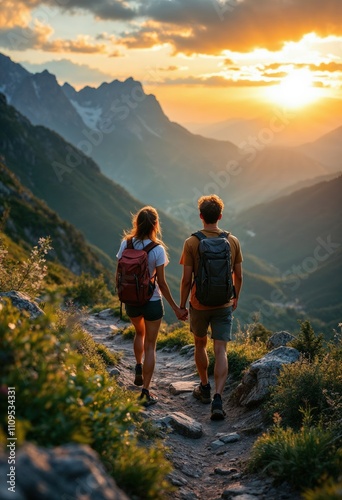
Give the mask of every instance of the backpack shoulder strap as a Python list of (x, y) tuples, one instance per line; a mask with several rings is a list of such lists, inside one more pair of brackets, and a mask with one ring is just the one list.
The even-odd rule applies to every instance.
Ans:
[(200, 241), (208, 238), (203, 234), (203, 232), (199, 230), (199, 231), (196, 232), (191, 234), (191, 236), (195, 236)]
[(127, 238), (127, 244), (126, 248), (129, 249), (134, 249), (133, 242), (133, 238), (129, 238), (128, 240)]
[(148, 253), (154, 248), (160, 244), (155, 242), (151, 241), (153, 242), (151, 242), (142, 249), (147, 253)]
[(227, 231), (222, 231), (219, 236), (227, 239), (228, 241), (229, 236), (231, 233)]

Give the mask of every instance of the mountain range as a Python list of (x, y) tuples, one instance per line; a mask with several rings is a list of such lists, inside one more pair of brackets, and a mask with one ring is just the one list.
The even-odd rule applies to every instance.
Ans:
[[(5, 96), (0, 94), (0, 153), (8, 168), (16, 175), (19, 182), (33, 193), (35, 197), (45, 202), (51, 210), (46, 216), (57, 222), (56, 216), (51, 214), (56, 213), (60, 219), (67, 221), (81, 231), (99, 260), (107, 269), (113, 271), (115, 266), (115, 256), (119, 247), (123, 231), (131, 226), (131, 215), (143, 206), (141, 202), (131, 196), (126, 190), (103, 175), (95, 162), (71, 145), (56, 133), (42, 126), (34, 126), (13, 107), (7, 104)], [(174, 292), (178, 292), (180, 268), (178, 262), (183, 241), (187, 235), (186, 231), (178, 226), (177, 222), (159, 210), (164, 239), (168, 247), (170, 258), (168, 269), (168, 278)], [(55, 165), (63, 164), (65, 151), (72, 157), (78, 158), (78, 163), (73, 170), (62, 171)], [(50, 233), (49, 227), (38, 220), (36, 224)], [(30, 231), (30, 227), (24, 230), (26, 218), (24, 216), (22, 231)], [(84, 271), (87, 267), (81, 261), (80, 265)]]
[(276, 145), (296, 147), (308, 142), (313, 142), (341, 126), (342, 106), (342, 99), (325, 97), (310, 105), (303, 106), (296, 109), (280, 105), (272, 102), (247, 100), (241, 101), (241, 109), (248, 109), (248, 116), (235, 116), (217, 123), (189, 123), (188, 128), (194, 133), (218, 140), (229, 140), (239, 146), (249, 136), (257, 136), (264, 128), (274, 128), (275, 134), (273, 142)]
[[(139, 82), (130, 77), (123, 82), (116, 80), (109, 83), (104, 83), (97, 88), (85, 87), (77, 92), (70, 84), (59, 85), (55, 76), (47, 72), (32, 74), (4, 55), (0, 55), (0, 88), (10, 103), (35, 125), (43, 125), (53, 130), (88, 156), (95, 160), (104, 174), (127, 189), (135, 197), (144, 203), (154, 205), (181, 219), (184, 224), (192, 224), (196, 218), (196, 201), (199, 196), (214, 191), (220, 195), (231, 212), (237, 212), (260, 202), (266, 201), (276, 193), (306, 179), (329, 174), (340, 169), (340, 165), (327, 165), (300, 149), (275, 146), (277, 133), (271, 127), (254, 129), (254, 135), (246, 134), (238, 146), (227, 140), (220, 141), (194, 134), (168, 119), (154, 95), (147, 95)], [(78, 160), (65, 151), (64, 170), (72, 169)], [(286, 128), (288, 119), (279, 113), (276, 117), (277, 128)]]

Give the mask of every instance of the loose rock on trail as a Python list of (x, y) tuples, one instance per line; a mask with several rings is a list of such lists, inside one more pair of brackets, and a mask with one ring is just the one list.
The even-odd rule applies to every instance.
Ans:
[[(223, 396), (223, 402), (226, 418), (221, 421), (210, 421), (210, 404), (204, 404), (192, 397), (192, 390), (199, 382), (194, 361), (193, 346), (187, 346), (181, 350), (165, 348), (157, 351), (155, 370), (150, 389), (159, 397), (158, 403), (145, 409), (143, 414), (159, 427), (164, 438), (168, 452), (167, 456), (174, 468), (169, 478), (176, 489), (169, 498), (184, 500), (213, 500), (224, 499), (247, 500), (299, 500), (300, 496), (286, 484), (275, 487), (271, 478), (246, 473), (245, 466), (253, 444), (259, 435), (265, 430), (260, 409), (249, 410), (236, 406), (231, 397), (235, 385), (228, 378)], [(120, 332), (129, 325), (111, 314), (109, 309), (93, 315), (85, 315), (82, 319), (83, 328), (91, 334), (95, 341), (104, 345), (113, 351), (122, 353), (121, 361), (115, 370), (117, 382), (128, 389), (140, 394), (141, 389), (133, 384), (135, 362), (132, 340), (127, 340)], [(213, 391), (214, 383), (212, 377), (210, 381)]]

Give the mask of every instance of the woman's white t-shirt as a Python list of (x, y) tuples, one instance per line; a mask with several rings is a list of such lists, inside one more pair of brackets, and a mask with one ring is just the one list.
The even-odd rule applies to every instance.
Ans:
[[(169, 262), (163, 245), (159, 244), (159, 245), (153, 248), (148, 254), (148, 265), (149, 271), (151, 278), (155, 274), (157, 266), (164, 265), (166, 266)], [(142, 249), (150, 243), (151, 243), (151, 239), (138, 240), (135, 238), (133, 238), (133, 245), (135, 249)], [(156, 280), (156, 286), (153, 294), (150, 300), (161, 300), (162, 296), (160, 289)], [(125, 238), (121, 243), (119, 250), (116, 256), (119, 259), (122, 255), (123, 251), (127, 248), (127, 241)]]

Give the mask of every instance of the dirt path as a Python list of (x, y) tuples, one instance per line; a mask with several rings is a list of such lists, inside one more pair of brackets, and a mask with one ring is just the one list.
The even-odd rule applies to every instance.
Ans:
[[(172, 482), (177, 488), (170, 498), (185, 500), (217, 500), (222, 498), (240, 500), (275, 500), (284, 499), (299, 500), (300, 496), (293, 492), (284, 484), (275, 488), (269, 478), (245, 474), (244, 467), (254, 441), (262, 431), (262, 422), (260, 410), (249, 411), (235, 406), (229, 397), (233, 389), (228, 379), (223, 399), (227, 416), (224, 421), (210, 421), (210, 405), (204, 405), (192, 396), (192, 390), (199, 382), (194, 363), (192, 349), (182, 356), (178, 350), (163, 349), (158, 351), (155, 371), (150, 390), (160, 397), (158, 403), (146, 409), (146, 417), (166, 428), (167, 417), (171, 417), (176, 413), (177, 422), (184, 420), (187, 426), (202, 434), (197, 438), (184, 436), (184, 428), (175, 430), (169, 425), (165, 437), (165, 443), (169, 451), (168, 457), (175, 467), (171, 477)], [(86, 330), (91, 333), (95, 341), (105, 345), (112, 350), (124, 353), (118, 368), (120, 372), (117, 377), (118, 383), (139, 394), (141, 389), (133, 385), (133, 371), (135, 364), (132, 345), (132, 341), (124, 339), (120, 332), (128, 325), (115, 317), (100, 313), (100, 315), (88, 316), (84, 317), (82, 322)]]

